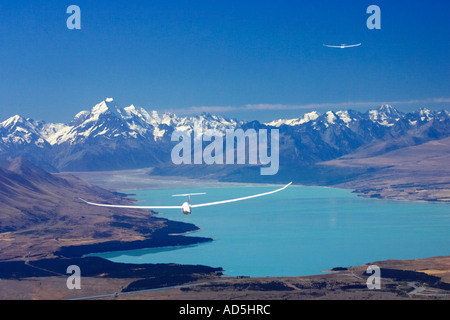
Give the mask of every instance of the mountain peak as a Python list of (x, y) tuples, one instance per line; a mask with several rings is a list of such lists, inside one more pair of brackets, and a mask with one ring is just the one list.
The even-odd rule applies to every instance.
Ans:
[(327, 123), (331, 124), (335, 124), (335, 122), (337, 119), (336, 114), (332, 111), (328, 111), (326, 114)]
[(107, 98), (106, 100), (102, 101), (93, 107), (91, 111), (91, 118), (94, 120), (98, 120), (98, 117), (102, 114), (110, 113), (118, 117), (122, 117), (121, 116), (120, 108), (113, 98)]
[(428, 115), (432, 113), (433, 113), (430, 109), (422, 107), (422, 109), (421, 107), (418, 111), (420, 115)]
[(393, 126), (396, 122), (402, 118), (404, 114), (398, 111), (397, 109), (390, 105), (386, 104), (379, 107), (378, 109), (374, 110), (369, 110), (368, 112), (369, 116), (372, 121), (384, 126)]
[(79, 121), (83, 122), (90, 114), (90, 112), (85, 110), (83, 111), (82, 111), (75, 115), (74, 120), (71, 122), (81, 122)]
[(420, 118), (421, 121), (429, 121), (433, 119), (438, 117), (438, 114), (435, 112), (427, 108), (420, 108), (416, 113)]
[(124, 110), (127, 110), (131, 112), (136, 112), (137, 110), (136, 106), (133, 104), (129, 106), (124, 108)]
[(387, 115), (399, 115), (400, 113), (396, 108), (388, 104), (386, 104), (381, 106), (376, 110)]
[(265, 123), (265, 125), (277, 127), (281, 127), (283, 125), (294, 126), (303, 124), (307, 123), (311, 121), (314, 121), (319, 118), (320, 114), (320, 113), (316, 111), (314, 111), (307, 113), (303, 114), (300, 118), (290, 119), (281, 119), (277, 120), (267, 123)]
[(18, 115), (14, 115), (16, 116), (11, 117), (0, 124), (0, 126), (5, 127), (10, 127), (14, 126), (17, 122), (23, 122), (24, 120), (24, 118)]
[(119, 107), (113, 98), (107, 98), (99, 103), (93, 107), (93, 111), (95, 109), (114, 109)]

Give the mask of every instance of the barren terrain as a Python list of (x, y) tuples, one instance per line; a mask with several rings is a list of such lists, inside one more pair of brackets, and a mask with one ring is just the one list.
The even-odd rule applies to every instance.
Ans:
[(383, 148), (382, 143), (373, 145), (371, 149), (362, 149), (350, 155), (342, 157), (336, 160), (320, 163), (328, 168), (336, 170), (347, 169), (365, 169), (367, 172), (348, 182), (339, 183), (334, 186), (353, 190), (365, 196), (385, 199), (406, 200), (416, 200), (450, 202), (450, 138), (433, 141), (416, 146), (403, 148), (377, 155), (377, 148)]
[[(103, 275), (93, 277), (89, 276), (82, 277), (82, 282), (81, 290), (68, 290), (66, 286), (67, 276), (50, 275), (46, 277), (32, 277), (19, 280), (11, 279), (0, 279), (1, 286), (0, 299), (95, 299), (138, 300), (142, 299), (159, 300), (317, 300), (356, 300), (380, 300), (427, 299), (450, 300), (450, 256), (411, 260), (398, 260), (378, 261), (362, 266), (343, 268), (336, 268), (336, 271), (329, 271), (321, 275), (286, 278), (240, 278), (221, 276), (213, 273), (197, 275), (195, 279), (178, 285), (163, 286), (156, 288), (151, 286), (136, 288), (136, 290), (125, 290), (140, 278), (116, 277), (110, 277)], [(381, 290), (369, 290), (366, 283), (369, 276), (366, 272), (368, 265), (378, 265), (381, 269)]]

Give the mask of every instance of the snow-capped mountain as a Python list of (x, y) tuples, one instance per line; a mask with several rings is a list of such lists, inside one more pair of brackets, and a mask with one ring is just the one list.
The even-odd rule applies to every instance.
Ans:
[(319, 117), (319, 113), (315, 111), (308, 113), (304, 114), (301, 118), (295, 119), (285, 120), (287, 119), (281, 119), (266, 123), (266, 125), (275, 127), (279, 127), (283, 125), (294, 126), (299, 125), (310, 122), (315, 120)]
[(197, 126), (207, 129), (225, 130), (239, 125), (238, 121), (208, 114), (204, 114), (193, 117), (179, 117), (170, 113), (159, 114), (156, 110), (149, 112), (143, 108), (132, 105), (124, 108), (120, 107), (113, 98), (108, 98), (94, 106), (90, 111), (80, 111), (69, 124), (52, 124), (16, 116), (0, 123), (0, 155), (8, 157), (25, 156), (39, 163), (47, 161), (54, 167), (65, 170), (95, 170), (99, 168), (137, 167), (154, 165), (169, 160), (171, 151), (170, 142), (171, 135), (174, 130), (191, 131)]
[(203, 123), (209, 129), (215, 129), (222, 130), (237, 126), (237, 121), (231, 120), (221, 117), (205, 114), (195, 117), (180, 118), (175, 115), (170, 113), (166, 113), (159, 115), (157, 111), (148, 112), (143, 108), (136, 107), (133, 105), (123, 108), (119, 107), (111, 97), (93, 107), (91, 111), (82, 111), (76, 115), (72, 122), (66, 126), (62, 125), (58, 126), (54, 125), (50, 127), (53, 131), (47, 130), (46, 140), (52, 145), (69, 143), (70, 144), (82, 144), (89, 140), (94, 140), (101, 137), (107, 139), (138, 139), (158, 141), (166, 137), (174, 130), (190, 131), (199, 123)]
[(335, 112), (331, 111), (321, 114), (315, 111), (305, 114), (299, 118), (293, 119), (281, 119), (266, 123), (267, 126), (280, 127), (284, 125), (291, 126), (296, 126), (308, 123), (315, 125), (322, 123), (326, 126), (330, 125), (343, 124), (347, 126), (354, 121), (367, 120), (379, 125), (389, 127), (394, 126), (397, 122), (409, 117), (422, 121), (429, 121), (437, 119), (442, 119), (448, 118), (448, 111), (435, 112), (425, 108), (422, 108), (411, 114), (407, 114), (400, 112), (390, 105), (383, 105), (377, 109), (369, 110), (365, 114), (350, 110), (340, 111)]
[(0, 134), (1, 138), (0, 149), (1, 151), (3, 146), (7, 145), (19, 147), (22, 146), (31, 145), (40, 148), (44, 148), (47, 142), (42, 136), (41, 132), (36, 126), (34, 122), (30, 119), (26, 119), (17, 115), (16, 115), (1, 123), (0, 126)]
[(132, 105), (122, 108), (111, 97), (95, 105), (91, 110), (79, 112), (69, 124), (56, 124), (24, 118), (17, 115), (0, 123), (0, 156), (5, 157), (23, 156), (38, 164), (45, 163), (47, 166), (69, 171), (123, 169), (153, 166), (170, 162), (170, 154), (174, 144), (170, 139), (173, 131), (191, 131), (201, 126), (203, 130), (214, 129), (223, 132), (227, 129), (244, 128), (278, 128), (280, 132), (282, 153), (280, 161), (290, 164), (312, 163), (332, 159), (346, 154), (376, 140), (388, 140), (407, 136), (417, 143), (450, 136), (450, 116), (448, 111), (437, 112), (426, 109), (421, 109), (412, 113), (402, 113), (388, 105), (362, 113), (353, 110), (331, 111), (320, 113), (316, 111), (306, 113), (296, 119), (281, 119), (263, 124), (256, 121), (245, 122), (208, 114), (190, 117), (179, 117), (171, 112), (162, 114)]

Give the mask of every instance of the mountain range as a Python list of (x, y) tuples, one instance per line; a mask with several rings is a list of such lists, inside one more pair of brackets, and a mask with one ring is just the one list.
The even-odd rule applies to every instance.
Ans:
[(181, 117), (171, 113), (162, 114), (132, 105), (124, 108), (120, 107), (113, 98), (108, 98), (95, 105), (90, 111), (81, 111), (67, 124), (37, 121), (17, 115), (0, 123), (0, 158), (11, 158), (22, 157), (49, 171), (99, 171), (157, 167), (176, 170), (171, 164), (170, 154), (175, 143), (170, 141), (173, 130), (193, 130), (198, 123), (202, 123), (203, 128), (220, 130), (241, 128), (245, 130), (249, 128), (280, 129), (280, 167), (295, 169), (338, 158), (365, 149), (368, 156), (374, 156), (400, 148), (417, 145), (430, 141), (450, 137), (450, 114), (448, 110), (434, 111), (425, 108), (409, 113), (404, 113), (387, 104), (364, 113), (352, 110), (320, 112), (315, 111), (307, 113), (295, 119), (280, 119), (265, 123), (254, 121), (241, 121), (205, 113), (197, 116)]

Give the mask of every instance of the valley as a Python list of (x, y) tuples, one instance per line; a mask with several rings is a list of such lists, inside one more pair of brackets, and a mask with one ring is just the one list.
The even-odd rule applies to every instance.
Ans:
[(9, 162), (8, 169), (0, 168), (0, 200), (2, 204), (0, 211), (0, 261), (30, 261), (57, 257), (57, 252), (65, 248), (66, 251), (73, 247), (91, 246), (102, 252), (99, 246), (111, 248), (133, 248), (172, 245), (186, 244), (211, 240), (199, 238), (189, 238), (181, 236), (170, 236), (173, 232), (178, 234), (197, 230), (197, 226), (172, 222), (155, 216), (149, 210), (128, 210), (124, 212), (118, 209), (100, 208), (93, 209), (77, 198), (82, 197), (100, 202), (105, 201), (126, 204), (130, 204), (135, 201), (127, 199), (125, 194), (111, 192), (81, 180), (70, 174), (51, 174), (36, 167), (26, 160), (19, 158)]
[[(128, 190), (174, 188), (240, 186), (294, 182), (299, 185), (331, 187), (349, 189), (364, 197), (401, 200), (450, 202), (449, 162), (450, 138), (450, 112), (424, 109), (405, 114), (388, 105), (363, 113), (350, 110), (324, 113), (312, 112), (295, 119), (281, 119), (267, 123), (238, 121), (208, 114), (185, 118), (170, 114), (160, 114), (132, 106), (121, 109), (113, 99), (106, 99), (87, 111), (79, 112), (70, 124), (52, 124), (16, 116), (0, 123), (0, 262), (12, 273), (3, 275), (0, 296), (4, 299), (12, 298), (11, 292), (24, 299), (43, 298), (71, 298), (118, 292), (117, 288), (142, 289), (168, 287), (167, 290), (143, 294), (113, 295), (109, 298), (199, 299), (227, 297), (232, 298), (294, 299), (327, 298), (448, 298), (447, 287), (435, 287), (439, 280), (431, 279), (431, 285), (417, 286), (415, 278), (392, 278), (383, 292), (370, 292), (363, 288), (364, 284), (345, 272), (302, 278), (259, 279), (223, 278), (217, 268), (181, 266), (176, 272), (184, 276), (168, 279), (166, 275), (174, 265), (160, 265), (157, 269), (161, 277), (149, 282), (146, 270), (157, 270), (150, 264), (138, 272), (139, 267), (98, 260), (95, 264), (108, 266), (114, 276), (107, 276), (90, 265), (86, 267), (91, 273), (85, 280), (92, 285), (78, 297), (60, 285), (65, 277), (38, 273), (42, 268), (64, 275), (62, 267), (71, 262), (88, 263), (83, 257), (88, 253), (186, 245), (211, 241), (213, 239), (183, 235), (199, 229), (193, 224), (168, 221), (147, 210), (121, 210), (87, 207), (78, 197), (101, 203), (132, 204), (136, 202), (122, 193)], [(200, 120), (207, 129), (217, 129), (224, 132), (228, 129), (278, 129), (280, 133), (279, 173), (273, 176), (261, 176), (258, 165), (175, 165), (169, 159), (174, 144), (170, 138), (175, 129), (191, 132)], [(434, 271), (446, 278), (447, 257), (430, 258), (426, 264), (423, 260), (398, 262), (395, 270)], [(130, 269), (136, 277), (123, 277)], [(187, 283), (189, 287), (169, 289)], [(390, 262), (377, 263), (394, 268)], [(428, 297), (420, 292), (433, 292)]]

